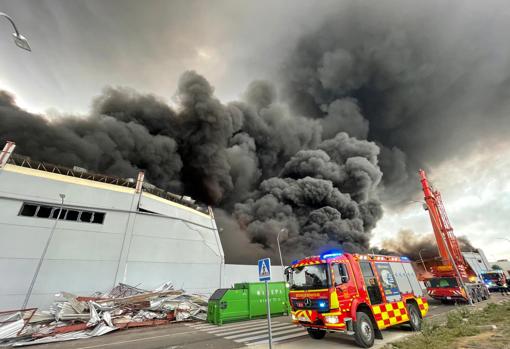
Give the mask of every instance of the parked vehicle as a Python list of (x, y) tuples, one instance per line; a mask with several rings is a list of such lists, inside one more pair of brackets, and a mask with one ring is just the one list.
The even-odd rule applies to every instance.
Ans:
[(433, 277), (425, 281), (428, 294), (433, 298), (445, 302), (451, 301), (478, 302), (488, 299), (490, 296), (488, 289), (463, 256), (444, 207), (440, 192), (433, 189), (428, 181), (424, 171), (420, 169), (419, 173), (425, 200), (424, 207), (429, 213), (441, 260), (441, 264), (437, 266), (432, 266), (431, 270)]
[(408, 258), (391, 256), (350, 254), (338, 250), (294, 261), (286, 272), (289, 285), (289, 296), (293, 322), (307, 328), (309, 335), (315, 339), (322, 339), (329, 332), (342, 332), (353, 336), (360, 347), (368, 348), (373, 345), (375, 338), (383, 339), (381, 330), (389, 327), (407, 323), (415, 331), (421, 330), (422, 318), (428, 313), (428, 304)]
[(487, 272), (481, 275), (485, 284), (488, 288), (490, 292), (500, 292), (502, 287), (508, 289), (509, 285), (509, 281), (504, 271), (500, 270), (492, 270), (494, 271)]

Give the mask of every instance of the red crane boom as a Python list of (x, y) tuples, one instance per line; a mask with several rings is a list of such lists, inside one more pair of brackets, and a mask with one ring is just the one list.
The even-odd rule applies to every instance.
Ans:
[(444, 274), (441, 272), (451, 272), (456, 268), (459, 272), (460, 276), (464, 279), (468, 279), (467, 271), (468, 267), (461, 252), (457, 239), (454, 234), (443, 204), (440, 192), (432, 188), (429, 183), (423, 170), (420, 170), (419, 173), (425, 200), (432, 224), (440, 255), (442, 259), (443, 268), (436, 269), (436, 274)]
[(479, 301), (489, 298), (489, 291), (466, 261), (460, 249), (457, 238), (455, 236), (444, 207), (439, 191), (433, 189), (429, 183), (424, 170), (419, 170), (419, 174), (424, 194), (425, 208), (429, 213), (440, 256), (442, 260), (442, 264), (431, 268), (433, 277), (426, 279), (426, 285), (429, 296), (442, 302), (463, 300), (471, 303)]

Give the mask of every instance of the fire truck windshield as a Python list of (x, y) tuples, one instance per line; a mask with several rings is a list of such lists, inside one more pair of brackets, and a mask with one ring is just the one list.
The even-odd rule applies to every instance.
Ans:
[(454, 278), (444, 277), (446, 278), (434, 278), (427, 280), (426, 285), (427, 287), (432, 288), (451, 288), (458, 287), (458, 283), (456, 279)]
[(325, 288), (329, 287), (329, 281), (327, 264), (318, 264), (314, 265), (309, 265), (292, 268), (288, 276), (288, 280), (290, 285), (290, 290), (303, 290)]

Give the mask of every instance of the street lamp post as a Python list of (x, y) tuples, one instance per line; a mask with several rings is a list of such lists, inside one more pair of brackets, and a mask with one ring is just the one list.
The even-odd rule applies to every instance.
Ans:
[(281, 228), (277, 235), (277, 244), (280, 258), (282, 270), (283, 274), (284, 272), (284, 268), (282, 256), (280, 244), (279, 237), (280, 239), (280, 233), (288, 231), (284, 228)]
[(420, 259), (422, 264), (425, 271), (426, 273), (427, 271), (426, 266), (425, 266), (423, 258), (421, 254), (421, 250), (422, 251), (427, 249), (420, 249), (419, 252)]
[(59, 194), (61, 201), (60, 207), (59, 209), (50, 233), (47, 240), (38, 264), (31, 282), (28, 290), (23, 304), (22, 309), (26, 308), (30, 298), (39, 273), (46, 254), (54, 233), (57, 223), (60, 218), (62, 214), (63, 206), (64, 204), (65, 194)]
[(0, 16), (6, 18), (11, 24), (15, 32), (13, 33), (12, 33), (14, 40), (15, 44), (22, 49), (29, 51), (31, 51), (31, 48), (29, 44), (27, 39), (20, 33), (13, 19), (8, 15), (6, 13), (0, 12)]

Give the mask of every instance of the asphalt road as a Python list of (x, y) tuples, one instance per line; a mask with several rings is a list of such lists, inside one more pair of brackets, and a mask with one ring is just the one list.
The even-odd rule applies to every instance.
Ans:
[[(267, 321), (262, 319), (224, 325), (219, 327), (200, 322), (188, 323), (180, 323), (150, 328), (133, 329), (115, 332), (99, 337), (89, 339), (33, 346), (34, 349), (154, 349), (222, 349), (237, 348), (249, 346), (253, 349), (267, 348)], [(273, 348), (291, 348), (295, 349), (304, 348), (337, 348), (357, 348), (352, 337), (338, 334), (328, 334), (322, 341), (312, 340), (302, 328), (291, 324), (288, 317), (273, 318)], [(380, 347), (387, 343), (399, 339), (411, 333), (407, 326), (401, 327), (383, 331), (384, 340), (376, 340), (375, 348)], [(434, 317), (446, 312), (454, 307), (453, 305), (443, 305), (438, 302), (430, 301), (430, 309), (427, 317)], [(510, 300), (510, 296), (503, 297), (498, 294), (492, 296), (490, 300), (475, 305), (482, 306), (489, 302), (496, 302), (505, 298)]]

